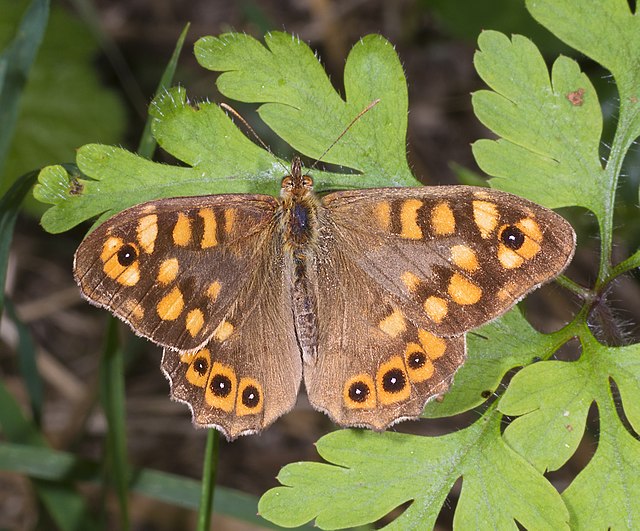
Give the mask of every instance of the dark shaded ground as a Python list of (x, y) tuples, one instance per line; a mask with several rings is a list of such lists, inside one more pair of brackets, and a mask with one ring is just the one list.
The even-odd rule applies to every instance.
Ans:
[[(102, 27), (121, 49), (137, 80), (140, 99), (129, 99), (131, 123), (125, 145), (134, 150), (142, 127), (145, 109), (181, 29), (187, 21), (193, 22), (176, 80), (187, 87), (191, 96), (218, 100), (212, 74), (198, 66), (192, 54), (192, 43), (199, 37), (232, 29), (258, 36), (268, 29), (282, 29), (296, 34), (317, 49), (334, 83), (339, 84), (345, 58), (352, 44), (367, 33), (381, 33), (396, 44), (409, 81), (409, 158), (416, 175), (429, 184), (454, 182), (450, 161), (475, 169), (469, 143), (488, 134), (471, 113), (470, 93), (482, 86), (472, 66), (473, 38), (466, 42), (451, 39), (437, 18), (419, 2), (407, 0), (392, 2), (355, 0), (349, 1), (309, 0), (234, 2), (196, 0), (191, 2), (136, 0), (129, 2), (97, 1)], [(43, 233), (35, 221), (24, 218), (18, 225), (8, 283), (9, 292), (42, 349), (40, 359), (46, 386), (45, 427), (54, 446), (99, 459), (105, 435), (105, 419), (98, 407), (92, 407), (106, 314), (81, 302), (71, 274), (72, 255), (86, 228), (54, 237)], [(168, 384), (159, 370), (160, 350), (142, 341), (127, 374), (127, 423), (130, 458), (134, 466), (149, 467), (199, 478), (206, 433), (193, 429), (187, 407), (168, 401)], [(258, 495), (276, 484), (275, 476), (283, 465), (294, 461), (318, 459), (312, 443), (333, 428), (327, 417), (310, 409), (302, 395), (297, 408), (260, 436), (246, 437), (221, 447), (219, 483)], [(16, 476), (0, 476), (0, 526), (23, 529), (32, 524), (32, 500), (27, 482)], [(160, 530), (194, 526), (193, 514), (138, 497), (132, 504), (134, 529)], [(551, 329), (574, 309), (553, 286), (537, 298), (530, 311), (540, 326)], [(14, 353), (5, 347), (12, 342), (11, 330), (4, 330), (0, 368), (14, 392), (26, 402), (25, 391), (16, 373)], [(459, 428), (474, 420), (474, 413), (461, 418), (399, 425), (399, 431), (436, 434)], [(630, 280), (615, 293), (624, 311), (638, 316), (638, 284)], [(588, 443), (580, 460), (553, 476), (559, 487), (588, 460), (591, 448)], [(575, 276), (588, 280), (593, 273), (589, 262), (578, 256)], [(120, 86), (105, 58), (97, 61), (106, 83)], [(446, 508), (440, 523), (443, 529), (451, 527), (451, 511)], [(239, 523), (219, 522), (216, 529), (244, 529)], [(456, 490), (447, 506), (455, 508)]]

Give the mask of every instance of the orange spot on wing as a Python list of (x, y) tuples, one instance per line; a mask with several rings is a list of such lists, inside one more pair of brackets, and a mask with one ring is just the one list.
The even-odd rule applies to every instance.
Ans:
[(423, 203), (419, 200), (415, 199), (407, 199), (402, 203), (400, 212), (401, 230), (400, 236), (407, 239), (415, 239), (413, 240), (421, 239), (423, 236), (422, 230), (418, 224), (417, 220), (418, 218), (418, 211), (421, 207)]
[(171, 321), (177, 319), (182, 312), (184, 307), (184, 301), (182, 293), (176, 286), (166, 296), (161, 299), (156, 308), (158, 315), (162, 320), (167, 320)]
[(473, 214), (474, 220), (481, 234), (482, 238), (486, 239), (493, 233), (498, 223), (499, 214), (496, 206), (494, 203), (486, 201), (473, 201), (472, 205), (473, 209)]
[(446, 316), (448, 312), (448, 306), (447, 301), (440, 297), (430, 296), (425, 301), (423, 305), (424, 310), (429, 318), (436, 323), (440, 323)]
[(453, 301), (461, 305), (471, 305), (477, 303), (480, 299), (482, 295), (482, 289), (478, 286), (463, 276), (458, 273), (454, 273), (449, 283), (448, 292)]
[(463, 245), (455, 245), (450, 249), (451, 259), (454, 263), (454, 264), (468, 272), (476, 272), (479, 268), (479, 263), (475, 252), (470, 247)]
[(189, 244), (191, 240), (192, 234), (191, 225), (191, 221), (187, 215), (182, 212), (178, 213), (178, 218), (173, 230), (172, 236), (175, 245), (181, 246), (185, 246)]
[(157, 215), (151, 214), (141, 218), (138, 223), (137, 230), (137, 238), (138, 242), (144, 251), (149, 254), (153, 253), (158, 232)]
[(374, 208), (374, 216), (380, 228), (385, 231), (389, 231), (391, 227), (391, 207), (389, 203), (385, 201), (377, 203)]
[(435, 206), (431, 213), (431, 221), (434, 234), (440, 236), (450, 235), (455, 232), (456, 226), (455, 218), (451, 207), (445, 202), (441, 202)]
[(383, 332), (392, 337), (396, 337), (401, 334), (406, 330), (406, 324), (405, 319), (401, 311), (397, 309), (394, 309), (391, 314), (386, 317), (380, 321), (378, 326)]
[(186, 321), (186, 327), (191, 336), (194, 337), (199, 333), (203, 326), (204, 322), (204, 316), (201, 310), (196, 308), (192, 310), (187, 314)]
[(203, 235), (200, 244), (201, 248), (208, 248), (216, 246), (218, 244), (216, 230), (217, 232), (217, 222), (213, 210), (209, 208), (199, 210), (198, 215), (203, 219)]
[(179, 264), (177, 258), (171, 258), (163, 261), (160, 266), (158, 271), (157, 280), (160, 284), (167, 285), (175, 280), (179, 272)]

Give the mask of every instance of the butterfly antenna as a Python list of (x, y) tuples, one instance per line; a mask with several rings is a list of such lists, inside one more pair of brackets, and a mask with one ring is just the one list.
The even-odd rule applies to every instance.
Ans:
[(368, 106), (358, 113), (358, 114), (345, 128), (340, 134), (325, 150), (316, 160), (311, 167), (312, 170), (324, 157), (340, 140), (360, 118), (369, 111), (382, 100), (379, 98), (372, 101)]
[(245, 119), (232, 107), (223, 102), (218, 105), (222, 108), (229, 112), (241, 122), (265, 150), (275, 158), (278, 163), (284, 168), (285, 172), (288, 172), (289, 170), (275, 155), (270, 148), (260, 137)]

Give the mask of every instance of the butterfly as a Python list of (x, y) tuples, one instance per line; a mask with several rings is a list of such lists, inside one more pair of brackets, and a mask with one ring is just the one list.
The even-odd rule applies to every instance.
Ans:
[(262, 430), (293, 408), (303, 379), (310, 404), (341, 426), (382, 430), (399, 421), (418, 417), (428, 401), (445, 393), (466, 356), (465, 333), (503, 314), (527, 293), (561, 273), (574, 255), (575, 234), (569, 223), (554, 212), (519, 197), (493, 189), (465, 186), (434, 186), (414, 188), (382, 188), (332, 192), (322, 196), (314, 192), (312, 178), (304, 173), (299, 159), (293, 160), (290, 174), (282, 180), (280, 198), (265, 195), (231, 194), (160, 199), (132, 207), (107, 220), (84, 239), (74, 257), (74, 276), (85, 298), (127, 322), (136, 333), (164, 347), (161, 367), (170, 382), (172, 397), (189, 405), (196, 426), (216, 427), (230, 439)]

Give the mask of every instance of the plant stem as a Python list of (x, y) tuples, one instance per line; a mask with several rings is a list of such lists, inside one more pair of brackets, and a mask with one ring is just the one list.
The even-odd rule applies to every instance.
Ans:
[(211, 517), (213, 508), (215, 485), (216, 476), (219, 451), (219, 434), (217, 430), (213, 429), (208, 430), (203, 471), (201, 496), (198, 519), (198, 531), (208, 531), (210, 527)]

